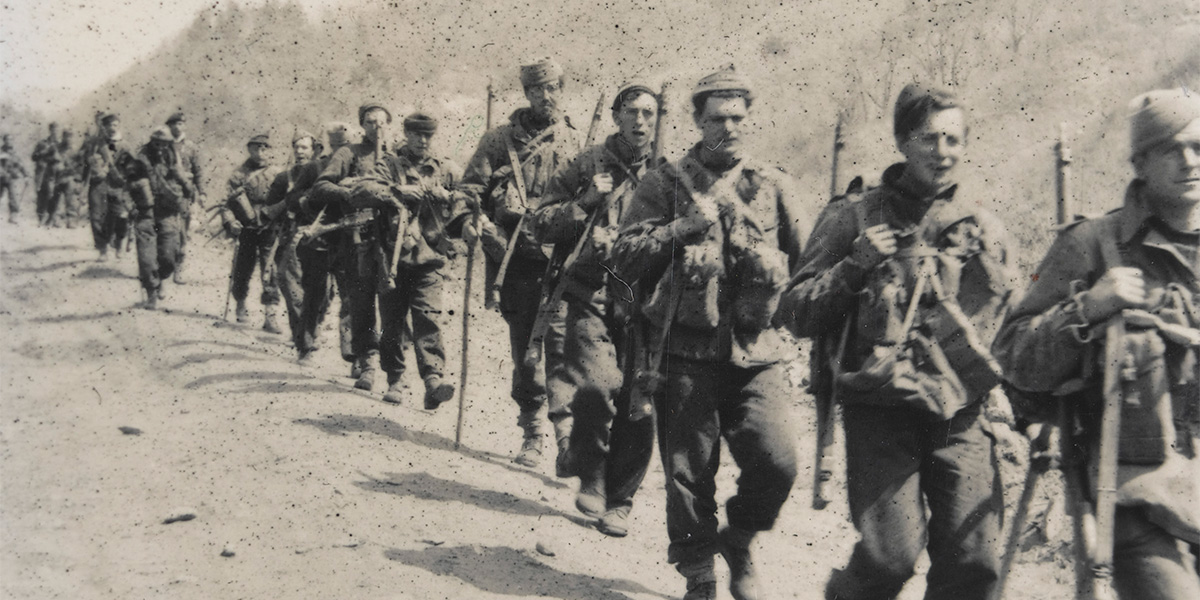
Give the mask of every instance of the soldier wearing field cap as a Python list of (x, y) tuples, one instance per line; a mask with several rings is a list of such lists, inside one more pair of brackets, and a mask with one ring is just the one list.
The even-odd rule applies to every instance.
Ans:
[(246, 146), (248, 157), (228, 179), (225, 207), (221, 215), (226, 232), (238, 239), (232, 274), (231, 294), (236, 301), (238, 322), (245, 322), (250, 318), (246, 302), (250, 279), (258, 263), (262, 291), (261, 297), (264, 313), (263, 329), (271, 333), (281, 333), (275, 315), (280, 298), (274, 256), (278, 240), (278, 228), (261, 214), (266, 204), (271, 183), (280, 171), (279, 167), (270, 164), (267, 155), (271, 140), (267, 134), (259, 134), (250, 138)]
[[(641, 181), (650, 169), (660, 105), (659, 95), (644, 83), (624, 85), (616, 94), (610, 111), (619, 131), (600, 144), (585, 149), (552, 177), (541, 207), (535, 214), (534, 229), (543, 242), (555, 244), (555, 253), (565, 271), (558, 275), (567, 307), (565, 337), (565, 368), (549, 376), (566, 378), (566, 387), (575, 390), (568, 415), (550, 415), (557, 428), (559, 452), (556, 468), (559, 477), (574, 475), (580, 478), (577, 509), (597, 519), (600, 532), (617, 537), (626, 536), (634, 495), (643, 480), (651, 458), (654, 435), (654, 419), (631, 417), (631, 393), (636, 345), (633, 318), (624, 284), (612, 279), (604, 266), (611, 263), (609, 252), (621, 218)], [(578, 256), (569, 266), (564, 262), (577, 246)]]
[[(439, 323), (442, 312), (442, 268), (454, 252), (449, 237), (467, 213), (465, 194), (457, 190), (463, 171), (454, 161), (433, 154), (432, 140), (437, 128), (437, 121), (424, 113), (413, 113), (405, 118), (403, 124), (405, 144), (387, 158), (390, 180), (405, 210), (384, 206), (379, 210), (388, 217), (384, 255), (397, 261), (388, 265), (391, 281), (380, 291), (379, 308), (382, 328), (380, 342), (381, 367), (386, 374), (389, 387), (383, 398), (398, 404), (403, 398), (404, 349), (406, 332), (410, 332), (419, 372), (424, 383), (424, 409), (433, 410), (453, 396), (455, 387), (444, 379), (445, 357)], [(405, 327), (406, 319), (411, 318), (411, 329)]]
[(154, 309), (165, 294), (162, 284), (165, 279), (170, 277), (175, 269), (184, 228), (183, 214), (190, 192), (190, 178), (181, 168), (175, 152), (174, 139), (166, 126), (154, 130), (148, 143), (139, 150), (136, 159), (122, 166), (136, 210), (136, 220), (133, 225), (138, 257), (139, 277), (146, 294), (145, 308)]
[(287, 310), (289, 324), (298, 360), (302, 364), (307, 364), (316, 348), (317, 330), (329, 304), (330, 253), (326, 240), (300, 240), (299, 228), (311, 224), (317, 215), (309, 215), (299, 208), (330, 157), (320, 155), (324, 148), (318, 138), (308, 131), (296, 130), (291, 141), (293, 165), (276, 176), (268, 192), (266, 213), (280, 229), (279, 248), (276, 254), (277, 276)]
[(82, 149), (85, 174), (84, 179), (88, 186), (88, 209), (94, 243), (101, 261), (107, 259), (109, 246), (113, 248), (119, 259), (122, 244), (129, 232), (130, 201), (126, 188), (126, 182), (117, 165), (133, 155), (123, 140), (119, 116), (114, 113), (98, 113), (97, 120), (101, 131)]
[(205, 183), (202, 171), (202, 159), (198, 144), (186, 135), (187, 120), (183, 111), (173, 113), (167, 120), (166, 124), (173, 138), (174, 154), (180, 166), (180, 170), (189, 180), (189, 194), (181, 217), (184, 225), (181, 236), (173, 279), (175, 284), (185, 284), (183, 269), (187, 243), (191, 226), (192, 211), (196, 207), (203, 209), (206, 198)]
[(351, 373), (356, 378), (355, 387), (368, 391), (374, 388), (379, 365), (379, 333), (377, 328), (376, 303), (385, 260), (380, 240), (384, 233), (376, 219), (378, 211), (373, 207), (357, 207), (351, 204), (351, 195), (366, 182), (384, 182), (389, 172), (386, 158), (389, 152), (387, 131), (393, 119), (390, 110), (376, 102), (365, 102), (358, 110), (359, 123), (363, 130), (362, 141), (338, 148), (323, 169), (307, 198), (304, 209), (314, 214), (324, 208), (326, 217), (347, 218), (355, 214), (365, 222), (335, 235), (341, 237), (342, 252), (349, 255), (351, 267), (346, 274), (348, 281), (344, 288), (349, 297), (352, 350), (354, 361)]
[[(1122, 206), (1100, 217), (1076, 222), (1061, 231), (1040, 264), (1026, 294), (1004, 322), (994, 347), (1010, 384), (1025, 392), (1049, 392), (1069, 387), (1080, 391), (1068, 396), (1085, 429), (1081, 444), (1089, 449), (1090, 472), (1095, 473), (1100, 424), (1098, 416), (1104, 405), (1105, 323), (1113, 316), (1124, 315), (1122, 403), (1117, 448), (1117, 479), (1112, 576), (1116, 591), (1123, 600), (1176, 600), (1200, 598), (1200, 580), (1196, 568), (1196, 549), (1200, 543), (1200, 376), (1196, 352), (1200, 340), (1200, 93), (1183, 89), (1153, 90), (1134, 99), (1130, 106), (1132, 182), (1126, 187)], [(1050, 404), (1030, 413), (1053, 411)]]
[[(796, 477), (795, 433), (788, 425), (789, 386), (783, 363), (795, 353), (779, 332), (774, 314), (790, 268), (797, 267), (809, 219), (802, 210), (794, 180), (778, 168), (749, 156), (743, 146), (754, 95), (749, 81), (731, 67), (700, 79), (692, 94), (693, 118), (703, 137), (678, 163), (666, 163), (645, 175), (624, 215), (612, 251), (617, 277), (644, 290), (640, 310), (648, 325), (648, 348), (663, 360), (645, 379), (639, 393), (656, 399), (660, 448), (667, 484), (668, 559), (686, 579), (686, 600), (715, 599), (714, 553), (721, 552), (730, 568), (730, 589), (735, 600), (766, 598), (755, 571), (749, 546), (757, 533), (771, 529)], [(727, 503), (728, 526), (718, 531), (715, 479), (722, 437), (740, 470), (736, 494)]]
[(547, 374), (563, 367), (563, 310), (560, 306), (544, 342), (544, 365), (526, 366), (524, 358), (538, 312), (542, 281), (549, 260), (524, 214), (538, 208), (551, 175), (578, 152), (580, 144), (577, 134), (559, 106), (565, 84), (564, 70), (553, 58), (543, 58), (521, 67), (520, 78), (529, 106), (516, 109), (508, 122), (485, 133), (466, 169), (463, 182), (483, 209), (479, 232), (469, 226), (464, 229), (464, 239), (478, 235), (487, 257), (486, 266), (489, 282), (494, 280), (510, 243), (511, 257), (500, 291), (500, 310), (509, 328), (511, 358), (514, 365), (511, 394), (519, 409), (518, 424), (523, 430), (523, 445), (513, 461), (524, 466), (536, 466), (542, 458), (545, 434), (540, 410), (549, 403), (551, 413), (562, 412), (572, 392), (547, 386)]
[(48, 125), (49, 136), (41, 140), (36, 144), (32, 154), (32, 160), (35, 166), (35, 176), (36, 212), (38, 225), (50, 226), (53, 215), (51, 207), (54, 195), (54, 190), (58, 177), (58, 170), (63, 161), (63, 157), (60, 151), (61, 141), (58, 124), (53, 122)]

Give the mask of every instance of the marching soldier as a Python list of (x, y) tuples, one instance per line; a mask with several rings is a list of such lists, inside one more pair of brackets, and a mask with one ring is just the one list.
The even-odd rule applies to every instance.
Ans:
[(130, 194), (137, 209), (134, 229), (137, 245), (139, 277), (147, 296), (144, 307), (152, 310), (156, 308), (158, 300), (165, 297), (162, 283), (175, 270), (184, 227), (183, 213), (191, 194), (189, 177), (181, 171), (171, 133), (167, 127), (161, 127), (153, 131), (150, 141), (140, 149), (136, 159), (121, 167), (129, 184)]
[(61, 227), (65, 224), (70, 225), (72, 215), (80, 182), (80, 167), (78, 163), (78, 151), (74, 146), (74, 133), (69, 130), (62, 130), (58, 153), (60, 159), (56, 169), (56, 173), (51, 200), (46, 207), (47, 213), (46, 219), (47, 225), (54, 227)]
[(861, 536), (845, 569), (835, 571), (826, 588), (826, 599), (893, 598), (911, 576), (920, 551), (927, 549), (932, 563), (928, 573), (926, 598), (990, 598), (998, 575), (1000, 518), (1003, 507), (993, 439), (981, 411), (985, 400), (1000, 379), (988, 347), (1008, 305), (1013, 280), (1011, 246), (1001, 223), (958, 188), (957, 170), (967, 144), (967, 111), (949, 91), (908, 84), (901, 92), (894, 109), (894, 139), (905, 160), (884, 170), (881, 187), (833, 201), (822, 213), (806, 247), (802, 265), (785, 297), (783, 310), (802, 336), (817, 338), (813, 364), (842, 366), (829, 384), (843, 405), (849, 505), (853, 521)]
[[(598, 529), (605, 534), (620, 537), (627, 535), (627, 521), (633, 497), (644, 477), (651, 457), (654, 432), (652, 418), (633, 419), (630, 398), (633, 364), (632, 315), (627, 301), (632, 291), (611, 278), (605, 266), (611, 264), (610, 249), (622, 216), (642, 178), (650, 168), (660, 100), (646, 85), (634, 84), (623, 87), (612, 102), (612, 117), (620, 130), (600, 144), (584, 150), (551, 178), (541, 207), (535, 214), (534, 229), (541, 242), (555, 244), (556, 257), (564, 262), (558, 283), (566, 303), (564, 367), (559, 373), (575, 393), (570, 405), (573, 426), (568, 429), (569, 437), (559, 438), (558, 475), (577, 474), (581, 480), (576, 505), (585, 514), (599, 519)], [(566, 265), (567, 254), (574, 254), (574, 261)]]
[(14, 184), (18, 178), (28, 177), (27, 172), (15, 154), (9, 134), (4, 134), (0, 146), (0, 195), (7, 195), (9, 212), (9, 223), (16, 223), (20, 207), (20, 197)]
[[(329, 247), (330, 272), (334, 279), (339, 299), (339, 347), (342, 359), (352, 365), (351, 377), (356, 379), (361, 374), (353, 371), (358, 365), (354, 351), (352, 314), (349, 290), (352, 286), (353, 277), (357, 270), (354, 259), (355, 253), (352, 234), (344, 230), (328, 233), (322, 243)], [(331, 152), (336, 152), (341, 147), (358, 143), (361, 139), (361, 133), (351, 130), (351, 126), (345, 123), (332, 123), (327, 128), (326, 135), (329, 142)], [(306, 220), (314, 222), (318, 214), (297, 205), (290, 205), (299, 222), (303, 225)], [(327, 207), (320, 223), (329, 224), (337, 222), (342, 209), (338, 207)], [(332, 154), (322, 160), (321, 171), (332, 158)], [(307, 199), (312, 195), (300, 197)]]
[(388, 174), (386, 131), (392, 120), (391, 112), (378, 103), (369, 102), (361, 105), (358, 111), (359, 122), (363, 129), (362, 142), (345, 146), (335, 151), (313, 187), (306, 210), (314, 213), (324, 207), (327, 216), (337, 216), (343, 219), (357, 219), (358, 223), (345, 231), (338, 253), (348, 257), (351, 267), (347, 270), (344, 287), (339, 280), (339, 288), (344, 289), (349, 299), (353, 361), (352, 376), (358, 375), (354, 387), (369, 391), (373, 389), (379, 364), (379, 334), (376, 328), (376, 302), (383, 259), (374, 208), (359, 208), (351, 205), (350, 197), (360, 181), (367, 179), (383, 180)]
[(550, 415), (564, 415), (570, 391), (546, 386), (553, 378), (546, 375), (562, 368), (563, 320), (561, 307), (544, 340), (544, 365), (525, 365), (524, 357), (537, 316), (543, 276), (549, 262), (524, 215), (539, 206), (551, 175), (577, 153), (580, 144), (576, 132), (558, 106), (565, 83), (563, 70), (554, 60), (547, 58), (521, 67), (521, 81), (529, 106), (516, 110), (508, 122), (485, 133), (464, 174), (463, 184), (479, 200), (484, 215), (479, 232), (468, 226), (463, 233), (470, 247), (473, 236), (479, 235), (487, 257), (488, 280), (494, 280), (503, 264), (507, 267), (499, 292), (501, 313), (509, 328), (511, 355), (514, 365), (511, 395), (519, 407), (518, 425), (523, 429), (524, 441), (513, 462), (526, 466), (536, 466), (541, 460), (545, 435), (539, 412), (548, 400)]
[(53, 122), (48, 125), (49, 136), (41, 140), (36, 144), (31, 157), (35, 167), (35, 184), (36, 212), (38, 225), (49, 226), (52, 216), (50, 209), (57, 181), (57, 170), (62, 158), (60, 151), (61, 142), (58, 123)]
[(175, 158), (179, 161), (181, 171), (189, 181), (189, 194), (182, 216), (184, 225), (173, 277), (174, 283), (184, 284), (183, 268), (191, 222), (193, 208), (198, 206), (203, 210), (206, 197), (201, 166), (202, 162), (198, 145), (186, 136), (186, 115), (182, 111), (171, 114), (166, 123), (173, 138)]
[(306, 215), (299, 211), (303, 196), (310, 190), (330, 157), (318, 157), (323, 149), (315, 135), (302, 130), (296, 132), (292, 139), (293, 166), (277, 175), (271, 185), (267, 198), (267, 211), (275, 216), (281, 229), (279, 249), (276, 255), (278, 281), (284, 298), (294, 345), (301, 364), (308, 364), (316, 347), (317, 329), (329, 305), (329, 254), (323, 240), (303, 241), (299, 239), (298, 226), (311, 224), (316, 215)]
[(118, 260), (122, 249), (121, 245), (128, 235), (128, 220), (131, 208), (125, 181), (117, 165), (122, 164), (132, 155), (123, 140), (119, 116), (114, 113), (101, 113), (96, 116), (101, 130), (81, 151), (84, 156), (85, 180), (88, 185), (88, 210), (94, 244), (101, 261), (107, 260), (109, 246), (115, 250)]
[(1106, 367), (1122, 369), (1121, 387), (1128, 392), (1120, 410), (1117, 456), (1115, 525), (1108, 542), (1113, 544), (1113, 584), (1121, 599), (1172, 600), (1200, 598), (1195, 550), (1200, 542), (1200, 376), (1196, 354), (1200, 339), (1200, 161), (1200, 95), (1173, 88), (1145, 93), (1131, 103), (1131, 159), (1136, 176), (1126, 189), (1122, 206), (1099, 218), (1080, 221), (1062, 230), (1042, 261), (1024, 298), (1006, 319), (994, 346), (1010, 383), (1026, 392), (1050, 392), (1067, 386), (1082, 390), (1066, 398), (1085, 419), (1082, 447), (1091, 448), (1091, 472), (1096, 470), (1100, 422), (1096, 417), (1104, 403), (1103, 376), (1106, 358), (1094, 341), (1105, 336), (1105, 322), (1124, 315), (1127, 329), (1118, 347), (1123, 349), (1121, 364)]
[[(703, 137), (678, 163), (663, 164), (644, 177), (623, 217), (612, 252), (618, 277), (654, 291), (640, 308), (649, 324), (649, 349), (665, 369), (652, 368), (659, 385), (648, 378), (639, 393), (656, 397), (660, 448), (667, 484), (668, 559), (686, 579), (686, 600), (715, 599), (714, 553), (721, 552), (730, 568), (730, 591), (737, 600), (762, 598), (749, 548), (756, 533), (771, 529), (797, 475), (793, 433), (786, 423), (788, 388), (783, 363), (793, 353), (774, 323), (775, 311), (790, 268), (798, 263), (807, 218), (801, 211), (793, 179), (779, 170), (747, 155), (741, 145), (753, 97), (750, 84), (730, 67), (701, 79), (692, 94), (694, 120)], [(718, 532), (715, 479), (722, 436), (741, 471), (736, 495), (727, 502), (728, 526)]]
[(246, 322), (249, 318), (246, 300), (256, 261), (258, 263), (262, 290), (261, 301), (264, 311), (263, 330), (273, 333), (282, 333), (275, 319), (276, 306), (279, 302), (280, 296), (276, 277), (274, 256), (278, 241), (278, 228), (261, 214), (266, 205), (267, 193), (274, 178), (281, 169), (270, 164), (265, 153), (270, 147), (268, 134), (260, 134), (252, 137), (247, 144), (248, 157), (228, 179), (225, 208), (221, 215), (224, 227), (230, 236), (237, 239), (231, 282), (231, 294), (236, 302), (237, 322)]
[[(389, 387), (383, 399), (398, 404), (403, 396), (401, 380), (404, 368), (405, 319), (411, 316), (411, 335), (419, 372), (425, 384), (424, 408), (431, 411), (454, 396), (454, 385), (443, 380), (445, 356), (438, 319), (442, 313), (442, 269), (448, 255), (454, 256), (449, 237), (451, 225), (460, 225), (467, 211), (460, 192), (455, 194), (463, 171), (454, 161), (432, 154), (432, 139), (437, 129), (437, 121), (425, 114), (413, 113), (403, 121), (405, 143), (394, 155), (388, 156), (389, 178), (395, 185), (406, 210), (396, 212), (387, 223), (388, 237), (384, 255), (396, 258), (396, 264), (390, 264), (391, 278), (378, 297), (382, 329), (380, 343), (381, 365), (386, 374)], [(385, 206), (380, 213), (393, 212)], [(387, 247), (400, 244), (400, 249)]]

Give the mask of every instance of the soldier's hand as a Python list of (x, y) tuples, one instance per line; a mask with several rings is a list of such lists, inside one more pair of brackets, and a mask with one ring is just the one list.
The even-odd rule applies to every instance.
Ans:
[(230, 219), (224, 223), (224, 227), (230, 238), (238, 238), (243, 228), (241, 224), (234, 219)]
[(852, 261), (864, 268), (869, 269), (873, 268), (897, 252), (898, 247), (894, 230), (886, 224), (879, 224), (868, 228), (862, 232), (854, 242), (850, 257)]
[(479, 238), (479, 233), (472, 224), (468, 222), (463, 225), (462, 230), (462, 238), (469, 249), (474, 248)]
[(715, 222), (704, 217), (703, 215), (697, 213), (686, 216), (677, 219), (668, 224), (666, 228), (672, 238), (681, 243), (686, 244), (695, 243), (703, 239), (704, 235)]
[(1126, 308), (1142, 308), (1146, 306), (1147, 298), (1143, 274), (1140, 269), (1132, 267), (1114, 267), (1107, 271), (1096, 283), (1093, 287), (1082, 295), (1080, 308), (1084, 318), (1090, 323), (1100, 322)]
[(592, 179), (592, 186), (599, 194), (607, 194), (612, 192), (614, 183), (612, 175), (608, 173), (596, 173)]

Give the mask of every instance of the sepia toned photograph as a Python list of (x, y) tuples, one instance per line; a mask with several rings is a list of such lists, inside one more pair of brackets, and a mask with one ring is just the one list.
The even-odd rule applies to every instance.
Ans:
[(718, 1), (141, 0), (18, 0), (0, 6), (0, 344), (0, 599), (172, 598), (447, 600), (550, 598), (565, 600), (1196, 600), (1200, 594), (1200, 6), (1193, 0), (1040, 0)]

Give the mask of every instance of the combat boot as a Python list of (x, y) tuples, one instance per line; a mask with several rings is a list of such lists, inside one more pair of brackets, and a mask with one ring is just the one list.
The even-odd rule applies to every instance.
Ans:
[(157, 304), (158, 294), (156, 290), (147, 290), (147, 299), (143, 303), (143, 308), (147, 310), (156, 310)]
[(307, 349), (298, 351), (297, 363), (303, 367), (308, 367), (313, 365), (315, 361), (314, 357), (315, 351), (312, 349)]
[(540, 462), (543, 455), (544, 435), (538, 417), (538, 410), (530, 412), (522, 411), (519, 416), (518, 423), (524, 430), (524, 437), (521, 449), (512, 461), (517, 464), (528, 467), (536, 467)]
[(605, 480), (604, 481), (605, 464), (602, 460), (597, 466), (579, 474), (580, 478), (580, 487), (576, 497), (575, 505), (578, 510), (587, 517), (597, 519), (604, 514), (606, 507)]
[(601, 518), (597, 524), (597, 529), (604, 534), (613, 537), (625, 537), (628, 533), (628, 517), (632, 507), (624, 505), (608, 509)]
[(364, 362), (366, 361), (360, 357), (356, 357), (351, 362), (351, 366), (349, 378), (353, 379), (357, 379), (361, 374)]
[(354, 385), (355, 388), (370, 391), (373, 389), (378, 366), (379, 358), (377, 354), (371, 354), (364, 359), (359, 376)]
[(427, 410), (435, 410), (443, 403), (449, 400), (454, 396), (455, 388), (452, 384), (444, 382), (441, 376), (437, 374), (432, 374), (424, 379), (425, 384), (424, 407)]
[(173, 274), (173, 282), (177, 285), (185, 285), (186, 281), (183, 274), (183, 264), (179, 262), (176, 266), (175, 270)]
[(393, 404), (401, 404), (404, 396), (404, 387), (401, 382), (402, 376), (398, 372), (397, 374), (389, 373), (387, 378), (389, 386), (383, 397), (383, 401)]
[(246, 322), (249, 318), (249, 313), (244, 298), (237, 301), (236, 308), (236, 321), (240, 323)]
[(751, 556), (750, 545), (756, 533), (732, 526), (725, 526), (718, 534), (722, 554), (727, 562), (730, 573), (730, 592), (735, 600), (759, 600), (764, 597), (760, 590), (760, 586)]
[(675, 568), (686, 578), (686, 593), (682, 600), (716, 600), (716, 576), (712, 556), (698, 561), (678, 564)]
[(277, 322), (274, 309), (275, 305), (267, 305), (264, 309), (265, 317), (262, 329), (268, 333), (277, 334), (283, 333)]

